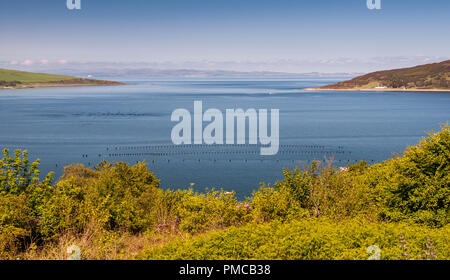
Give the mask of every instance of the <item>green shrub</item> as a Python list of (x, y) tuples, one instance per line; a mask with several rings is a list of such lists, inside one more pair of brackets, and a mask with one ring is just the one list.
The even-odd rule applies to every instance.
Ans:
[(38, 221), (30, 216), (30, 209), (27, 204), (27, 198), (25, 194), (16, 195), (8, 194), (0, 195), (0, 259), (8, 259), (18, 251), (24, 249), (27, 243), (31, 241), (33, 233), (36, 231)]
[(42, 204), (40, 208), (43, 221), (42, 231), (45, 236), (52, 238), (59, 234), (69, 231), (82, 232), (87, 224), (94, 223), (101, 228), (107, 230), (121, 230), (135, 233), (144, 231), (153, 227), (157, 221), (155, 207), (162, 196), (162, 190), (158, 188), (159, 180), (146, 167), (145, 163), (139, 163), (131, 167), (121, 161), (113, 165), (106, 163), (102, 163), (93, 170), (77, 165), (66, 167), (62, 179), (56, 185), (51, 195)]
[(380, 164), (370, 167), (365, 174), (365, 182), (373, 191), (373, 197), (380, 209), (378, 215), (384, 220), (397, 221), (407, 219), (419, 223), (423, 223), (434, 226), (442, 226), (448, 224), (450, 220), (450, 127), (448, 124), (442, 127), (442, 131), (431, 134), (417, 145), (408, 148), (403, 155)]
[(318, 162), (314, 161), (309, 169), (301, 171), (298, 167), (291, 171), (288, 169), (283, 170), (284, 180), (276, 183), (275, 186), (277, 189), (282, 190), (286, 188), (300, 204), (303, 209), (308, 207), (311, 190), (311, 184), (313, 179), (317, 177), (318, 170), (317, 170), (319, 166)]
[(42, 182), (39, 181), (39, 159), (30, 164), (27, 151), (15, 150), (14, 157), (10, 157), (8, 149), (4, 149), (3, 152), (4, 157), (0, 159), (0, 258), (9, 258), (14, 255), (17, 251), (22, 250), (31, 243), (33, 239), (39, 236), (39, 229), (41, 221), (38, 212), (38, 207), (44, 198), (46, 194), (45, 190), (51, 188), (52, 173), (48, 174)]
[(259, 223), (272, 221), (275, 220), (289, 220), (306, 214), (301, 207), (301, 202), (297, 200), (298, 198), (291, 188), (280, 183), (276, 188), (268, 186), (262, 185), (258, 191), (253, 192), (251, 203), (254, 220)]
[[(340, 219), (362, 215), (370, 216), (373, 206), (368, 198), (368, 188), (362, 183), (359, 177), (364, 171), (367, 165), (363, 162), (356, 165), (350, 165), (347, 171), (340, 172), (329, 163), (325, 165), (317, 161), (313, 161), (311, 165), (304, 167), (303, 171), (298, 168), (291, 170), (284, 170), (284, 179), (275, 184), (275, 190), (261, 190), (257, 192), (269, 192), (263, 200), (265, 204), (272, 200), (273, 207), (276, 207), (277, 211), (282, 211), (283, 207), (289, 211), (294, 210), (298, 212), (298, 208), (307, 209), (313, 216), (325, 216)], [(272, 215), (268, 220), (273, 220), (276, 216)]]
[(90, 194), (96, 203), (101, 202), (109, 212), (110, 218), (108, 222), (111, 230), (116, 228), (128, 230), (132, 232), (138, 232), (147, 229), (156, 223), (156, 218), (154, 214), (154, 208), (155, 204), (162, 194), (162, 190), (159, 187), (159, 180), (147, 168), (145, 163), (139, 163), (131, 167), (121, 161), (112, 166), (108, 164), (100, 168), (100, 175), (98, 180), (94, 180)]
[(193, 233), (205, 232), (206, 230), (219, 229), (235, 225), (239, 225), (244, 223), (251, 219), (250, 216), (251, 209), (243, 203), (238, 203), (234, 193), (227, 193), (222, 190), (218, 191), (213, 190), (208, 191), (204, 194), (195, 193), (191, 188), (190, 190), (171, 192), (169, 190), (171, 196), (175, 199), (176, 203), (173, 212), (179, 223), (179, 229), (184, 232)]
[[(0, 161), (0, 194), (14, 194), (29, 193), (35, 190), (40, 183), (39, 178), (40, 173), (38, 167), (40, 162), (39, 159), (34, 162), (30, 165), (28, 158), (28, 153), (26, 150), (22, 151), (18, 150), (14, 151), (14, 158), (10, 157), (8, 149), (4, 149), (3, 152), (4, 157)], [(46, 177), (42, 184), (45, 186), (49, 186), (51, 182), (53, 173), (49, 173)]]

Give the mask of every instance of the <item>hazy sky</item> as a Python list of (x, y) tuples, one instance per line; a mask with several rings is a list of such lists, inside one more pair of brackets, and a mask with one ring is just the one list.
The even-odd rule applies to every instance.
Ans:
[[(366, 6), (366, 0), (154, 0), (82, 0), (82, 10), (67, 10), (65, 0), (0, 0), (0, 61), (27, 66), (35, 63), (72, 62), (165, 62), (180, 63), (188, 61), (230, 61), (236, 65), (243, 64), (250, 69), (253, 62), (272, 64), (288, 60), (299, 65), (306, 62), (314, 65), (314, 70), (326, 70), (327, 63), (364, 63), (375, 60), (404, 59), (413, 61), (418, 57), (437, 58), (450, 56), (450, 0), (382, 0), (382, 10), (369, 10)], [(305, 66), (297, 69), (287, 63), (285, 69), (282, 65), (275, 70), (306, 71)]]

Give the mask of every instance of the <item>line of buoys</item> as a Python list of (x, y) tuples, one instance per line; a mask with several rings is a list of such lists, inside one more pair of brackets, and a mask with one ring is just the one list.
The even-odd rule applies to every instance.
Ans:
[[(184, 162), (191, 160), (189, 161), (195, 161), (199, 162), (204, 161), (216, 162), (221, 160), (226, 162), (241, 161), (247, 163), (250, 161), (258, 161), (262, 162), (267, 161), (277, 162), (278, 163), (283, 161), (284, 162), (290, 162), (295, 163), (296, 161), (301, 162), (312, 162), (313, 160), (311, 159), (282, 159), (278, 158), (272, 159), (241, 159), (237, 158), (233, 159), (218, 159), (204, 158), (202, 159), (183, 159), (180, 161)], [(348, 164), (352, 162), (356, 163), (362, 161), (360, 160), (353, 160), (347, 159), (349, 160), (344, 160)], [(324, 162), (328, 161), (328, 159), (314, 159), (314, 160)], [(153, 164), (158, 161), (154, 160), (151, 160), (152, 164)], [(172, 162), (169, 158), (166, 163), (170, 163)], [(136, 161), (137, 164), (140, 161)], [(88, 164), (90, 167), (90, 162)]]
[[(107, 155), (110, 157), (126, 157), (147, 156), (160, 156), (193, 155), (197, 155), (220, 154), (259, 154), (259, 151), (230, 151), (222, 150), (220, 151), (206, 151), (184, 152), (163, 152), (141, 153), (111, 153)], [(321, 151), (299, 150), (294, 150), (290, 151), (279, 151), (279, 154), (337, 154), (345, 154), (347, 151)], [(101, 154), (98, 155), (101, 157)]]
[[(169, 145), (161, 145), (139, 146), (120, 146), (114, 147), (114, 150), (140, 150), (157, 149), (190, 148), (204, 148), (226, 146), (222, 144), (188, 144), (176, 145), (173, 144)], [(334, 146), (316, 145), (294, 144), (284, 144), (279, 146), (282, 148), (297, 147), (312, 149), (324, 149), (328, 147), (332, 148)], [(265, 145), (255, 144), (235, 144), (231, 145), (226, 145), (230, 148), (243, 147), (254, 147), (258, 148)], [(343, 149), (343, 146), (337, 146), (338, 149)], [(109, 147), (107, 147), (106, 150), (109, 151)]]

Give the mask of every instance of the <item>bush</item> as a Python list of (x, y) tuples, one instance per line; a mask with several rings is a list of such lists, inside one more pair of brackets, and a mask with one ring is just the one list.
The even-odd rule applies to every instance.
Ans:
[(283, 221), (292, 219), (304, 215), (305, 213), (301, 207), (301, 203), (297, 199), (295, 193), (289, 187), (279, 184), (277, 188), (273, 188), (269, 186), (262, 185), (258, 191), (254, 192), (251, 200), (251, 204), (253, 208), (253, 214), (254, 220), (258, 223), (267, 222), (275, 220), (281, 220)]
[[(324, 216), (340, 219), (362, 215), (370, 216), (373, 207), (367, 197), (368, 189), (365, 185), (360, 183), (360, 176), (366, 169), (367, 164), (364, 162), (349, 166), (347, 171), (340, 172), (337, 168), (331, 166), (331, 161), (325, 165), (317, 161), (313, 161), (311, 165), (304, 167), (303, 171), (298, 168), (291, 170), (284, 170), (284, 179), (275, 184), (275, 189), (262, 189), (255, 193), (254, 195), (257, 200), (261, 200), (259, 192), (268, 193), (262, 199), (263, 203), (272, 203), (272, 207), (275, 207), (279, 213), (275, 215), (270, 215), (265, 218), (266, 221), (285, 215), (280, 213), (284, 211), (298, 212), (300, 208), (308, 210), (310, 214), (317, 217)], [(271, 206), (266, 205), (264, 210), (266, 213)]]
[(408, 148), (402, 156), (370, 167), (364, 175), (365, 179), (364, 183), (373, 190), (373, 199), (379, 207), (378, 216), (384, 220), (397, 221), (407, 219), (417, 223), (422, 223), (433, 226), (443, 226), (449, 223), (450, 219), (450, 127), (448, 124), (442, 127), (442, 131), (430, 134), (428, 138), (424, 139), (417, 145)]
[(157, 221), (155, 207), (162, 197), (162, 190), (158, 188), (159, 180), (146, 167), (145, 163), (139, 163), (131, 167), (121, 161), (113, 165), (108, 163), (102, 163), (93, 170), (77, 165), (66, 167), (63, 177), (56, 185), (51, 195), (42, 204), (40, 208), (43, 221), (42, 232), (46, 237), (53, 238), (57, 235), (70, 231), (77, 233), (82, 232), (87, 224), (94, 223), (99, 227), (105, 230), (120, 230), (135, 233), (144, 231), (153, 227)]
[(9, 258), (19, 251), (27, 247), (38, 234), (39, 230), (40, 222), (38, 207), (45, 195), (45, 191), (50, 188), (52, 177), (52, 173), (48, 174), (43, 182), (39, 181), (38, 159), (30, 165), (27, 151), (16, 150), (13, 158), (9, 156), (9, 149), (3, 149), (4, 156), (0, 161), (0, 258)]
[(30, 216), (30, 209), (27, 204), (27, 199), (25, 194), (17, 195), (5, 194), (0, 196), (0, 259), (7, 259), (14, 255), (19, 251), (25, 249), (26, 245), (31, 241), (33, 233), (35, 232), (37, 226), (37, 221), (32, 219)]
[(248, 204), (238, 203), (235, 197), (235, 193), (227, 193), (222, 190), (218, 191), (213, 190), (208, 191), (204, 194), (195, 193), (192, 189), (184, 191), (168, 192), (176, 201), (173, 213), (181, 231), (189, 233), (198, 233), (213, 229), (220, 229), (235, 225), (240, 225), (251, 219), (250, 214), (251, 209)]

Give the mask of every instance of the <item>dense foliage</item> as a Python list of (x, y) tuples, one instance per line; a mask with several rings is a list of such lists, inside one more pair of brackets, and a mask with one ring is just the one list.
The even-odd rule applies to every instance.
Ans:
[(324, 218), (306, 218), (285, 223), (278, 221), (256, 225), (252, 224), (241, 227), (235, 227), (185, 239), (180, 239), (169, 242), (163, 247), (155, 247), (141, 254), (140, 258), (171, 260), (183, 259), (192, 260), (237, 260), (246, 259), (269, 260), (349, 260), (366, 260), (375, 252), (367, 252), (369, 247), (374, 245), (380, 248), (381, 258), (386, 259), (419, 260), (450, 259), (450, 249), (448, 242), (450, 228), (431, 229), (415, 225), (383, 223), (375, 223), (357, 219), (335, 221)]
[(374, 245), (380, 247), (384, 259), (449, 259), (450, 215), (450, 126), (445, 124), (440, 132), (431, 134), (417, 145), (409, 148), (402, 155), (381, 163), (370, 166), (364, 162), (349, 166), (344, 171), (315, 161), (307, 167), (284, 171), (284, 179), (273, 186), (263, 185), (244, 201), (238, 201), (233, 193), (215, 190), (198, 193), (191, 190), (162, 190), (157, 179), (142, 162), (130, 167), (122, 162), (113, 163), (103, 162), (93, 169), (78, 165), (67, 166), (58, 182), (52, 183), (52, 174), (47, 175), (43, 180), (39, 180), (38, 161), (29, 163), (26, 151), (16, 151), (12, 157), (6, 149), (0, 163), (0, 259), (22, 258), (35, 259), (45, 258), (58, 259), (67, 257), (66, 247), (74, 244), (80, 246), (85, 259), (145, 258), (150, 259), (363, 259), (368, 257), (367, 246)]

